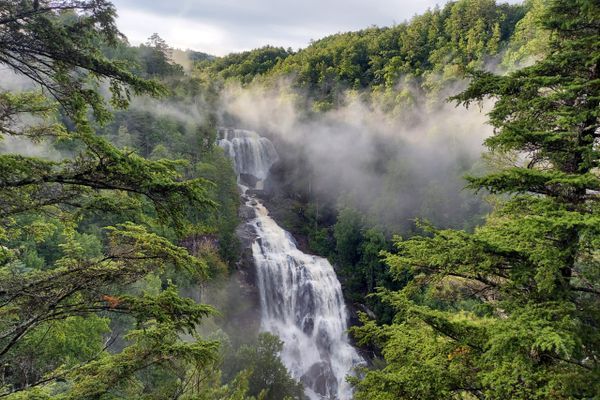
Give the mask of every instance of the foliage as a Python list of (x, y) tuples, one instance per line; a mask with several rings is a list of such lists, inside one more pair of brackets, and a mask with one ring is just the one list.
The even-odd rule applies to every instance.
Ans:
[(0, 23), (3, 27), (0, 54), (0, 61), (18, 73), (28, 77), (59, 101), (61, 105), (79, 122), (85, 121), (85, 105), (91, 106), (97, 119), (104, 120), (110, 116), (99, 91), (93, 85), (97, 77), (102, 77), (108, 80), (112, 97), (111, 101), (113, 105), (122, 107), (127, 105), (131, 94), (151, 93), (156, 94), (161, 93), (161, 87), (155, 82), (143, 80), (126, 70), (120, 62), (107, 60), (98, 50), (98, 40), (113, 46), (122, 36), (117, 29), (114, 18), (116, 14), (114, 6), (110, 2), (102, 0), (24, 1), (7, 0), (2, 2), (3, 15)]
[(308, 47), (295, 53), (269, 47), (223, 57), (199, 64), (198, 68), (211, 76), (238, 80), (243, 83), (249, 83), (255, 76), (262, 82), (290, 76), (294, 86), (306, 93), (314, 100), (313, 110), (324, 110), (343, 102), (346, 89), (371, 89), (376, 92), (387, 91), (396, 96), (395, 89), (404, 75), (423, 77), (441, 74), (447, 79), (458, 79), (467, 67), (482, 67), (489, 57), (496, 56), (508, 44), (516, 24), (525, 14), (523, 5), (496, 4), (493, 0), (462, 0), (448, 3), (444, 8), (429, 10), (407, 22), (388, 28), (369, 28), (364, 30), (333, 35), (311, 43)]
[[(51, 149), (53, 156), (42, 150), (38, 156), (7, 152), (0, 154), (0, 358), (2, 364), (0, 394), (12, 398), (159, 398), (178, 396), (187, 390), (185, 379), (214, 368), (219, 343), (202, 339), (197, 332), (197, 325), (215, 310), (183, 296), (167, 277), (175, 274), (179, 281), (202, 282), (223, 263), (209, 252), (198, 252), (208, 257), (202, 260), (177, 244), (189, 235), (222, 227), (220, 220), (233, 214), (231, 183), (225, 190), (202, 177), (202, 171), (194, 171), (199, 156), (184, 159), (160, 158), (158, 144), (169, 141), (167, 129), (158, 133), (156, 146), (146, 153), (136, 154), (134, 142), (130, 148), (119, 148), (97, 134), (110, 128), (111, 106), (121, 110), (129, 104), (131, 94), (166, 94), (166, 86), (140, 78), (129, 63), (101, 51), (104, 47), (123, 48), (122, 36), (115, 27), (115, 9), (108, 1), (6, 1), (2, 3), (0, 62), (29, 79), (34, 92), (1, 92), (0, 132), (4, 141), (19, 141), (30, 148)], [(212, 155), (203, 162), (221, 162), (221, 171), (211, 177), (234, 180), (231, 166), (212, 150), (210, 127), (197, 127), (188, 137), (201, 153)], [(156, 58), (146, 63), (154, 68), (167, 58), (166, 44), (156, 37), (148, 45)], [(107, 82), (112, 94), (110, 105), (105, 102), (101, 82)], [(174, 66), (170, 71), (147, 72), (155, 76), (176, 75), (180, 69)], [(230, 201), (218, 217), (218, 200)], [(166, 119), (165, 127), (169, 128), (174, 122)], [(124, 51), (131, 61), (131, 52)]]
[(356, 210), (345, 208), (340, 211), (335, 225), (333, 234), (336, 246), (333, 256), (346, 298), (355, 304), (365, 305), (382, 321), (389, 321), (391, 309), (376, 297), (370, 295), (376, 292), (377, 288), (384, 287), (397, 289), (406, 282), (394, 282), (391, 275), (382, 261), (380, 254), (385, 251), (390, 249), (390, 242), (382, 231), (369, 225), (362, 215)]
[(393, 325), (380, 326), (365, 320), (365, 326), (354, 330), (358, 335), (381, 346), (386, 363), (383, 368), (366, 372), (364, 381), (356, 382), (358, 398), (428, 398), (542, 399), (593, 398), (599, 395), (598, 378), (599, 322), (598, 253), (597, 138), (600, 126), (599, 99), (600, 9), (596, 1), (553, 0), (546, 4), (542, 21), (550, 36), (547, 55), (535, 64), (502, 76), (477, 71), (468, 89), (454, 99), (465, 104), (491, 97), (497, 100), (489, 118), (497, 133), (485, 142), (491, 151), (502, 154), (518, 153), (524, 161), (522, 165), (510, 166), (483, 176), (469, 178), (471, 187), (507, 195), (484, 224), (473, 233), (424, 227), (428, 235), (396, 241), (397, 253), (388, 253), (386, 261), (395, 275), (410, 273), (415, 279), (401, 291), (383, 291), (380, 296), (397, 310)]
[(166, 76), (183, 75), (183, 67), (172, 62), (172, 51), (164, 39), (162, 39), (157, 33), (153, 33), (145, 44), (141, 45), (139, 49), (139, 56), (145, 68), (146, 72), (149, 76)]
[(261, 48), (237, 54), (234, 53), (224, 57), (206, 60), (198, 64), (197, 68), (212, 76), (216, 75), (226, 80), (231, 78), (238, 79), (243, 83), (248, 83), (256, 77), (269, 72), (277, 64), (292, 54), (291, 48), (287, 50), (271, 46), (266, 46)]
[(543, 56), (548, 50), (549, 33), (541, 23), (544, 16), (544, 1), (540, 0), (530, 0), (528, 4), (529, 11), (516, 25), (514, 34), (503, 58), (503, 63), (508, 69), (523, 66)]
[(288, 399), (305, 399), (303, 386), (292, 378), (280, 359), (279, 354), (283, 347), (283, 343), (278, 337), (268, 333), (260, 333), (255, 344), (250, 344), (242, 345), (233, 359), (229, 361), (232, 365), (233, 369), (237, 375), (242, 368), (250, 371), (248, 377), (248, 394), (267, 400)]

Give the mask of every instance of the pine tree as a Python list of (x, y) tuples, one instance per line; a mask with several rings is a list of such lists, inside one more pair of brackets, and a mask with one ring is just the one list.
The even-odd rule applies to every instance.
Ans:
[(499, 195), (497, 207), (484, 224), (473, 233), (424, 227), (429, 235), (396, 241), (397, 253), (387, 255), (387, 262), (395, 275), (410, 273), (414, 280), (400, 292), (382, 292), (383, 298), (396, 307), (397, 313), (393, 325), (383, 327), (365, 319), (365, 325), (355, 330), (362, 340), (378, 342), (387, 363), (382, 369), (367, 372), (362, 382), (357, 382), (357, 399), (436, 399), (459, 398), (501, 399), (550, 399), (594, 398), (600, 395), (600, 189), (598, 139), (600, 135), (600, 4), (594, 0), (550, 0), (541, 22), (550, 35), (549, 50), (545, 57), (534, 65), (503, 76), (478, 71), (467, 90), (454, 99), (466, 106), (490, 97), (496, 101), (488, 117), (496, 132), (485, 143), (492, 153), (512, 154), (518, 163), (483, 176), (468, 178), (470, 187)]
[[(110, 83), (112, 107), (125, 108), (132, 94), (158, 95), (166, 90), (160, 85), (133, 75), (126, 64), (105, 58), (99, 49), (102, 44), (113, 45), (122, 40), (115, 23), (115, 8), (105, 0), (70, 0), (48, 1), (10, 0), (0, 2), (0, 63), (16, 74), (28, 78), (33, 92), (0, 92), (0, 139), (24, 140), (28, 147), (43, 141), (49, 147), (61, 145), (69, 149), (69, 156), (58, 159), (6, 153), (0, 154), (0, 365), (0, 397), (16, 398), (74, 398), (140, 397), (144, 384), (132, 385), (140, 371), (155, 368), (179, 372), (179, 384), (189, 377), (186, 371), (199, 371), (216, 357), (217, 342), (200, 339), (195, 326), (205, 317), (214, 312), (212, 308), (181, 297), (173, 285), (163, 281), (154, 294), (134, 295), (130, 286), (152, 275), (157, 276), (168, 270), (176, 270), (198, 279), (207, 277), (207, 264), (152, 230), (157, 225), (163, 230), (184, 233), (190, 228), (187, 218), (190, 208), (204, 209), (214, 204), (208, 197), (204, 179), (184, 179), (181, 162), (165, 160), (150, 161), (130, 151), (120, 150), (95, 134), (95, 126), (106, 122), (112, 116), (99, 88), (102, 81)], [(112, 353), (106, 351), (116, 338), (102, 339), (108, 328), (107, 316), (126, 315), (137, 328), (127, 332), (123, 351)], [(78, 228), (80, 221), (94, 217), (129, 222), (99, 227), (98, 242), (88, 243)], [(43, 259), (22, 245), (26, 239), (36, 244), (53, 240), (54, 254)], [(67, 349), (41, 349), (54, 343), (63, 343)], [(70, 332), (81, 340), (64, 338)], [(189, 341), (182, 341), (182, 334), (188, 335)], [(44, 356), (52, 360), (44, 364)]]

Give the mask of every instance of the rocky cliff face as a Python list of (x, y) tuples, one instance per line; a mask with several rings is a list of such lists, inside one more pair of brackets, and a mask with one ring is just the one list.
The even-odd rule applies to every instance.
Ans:
[(240, 290), (240, 294), (246, 303), (247, 313), (241, 317), (248, 325), (255, 328), (255, 332), (259, 331), (261, 315), (259, 291), (257, 285), (256, 268), (254, 262), (252, 251), (252, 244), (257, 238), (255, 230), (248, 222), (257, 216), (253, 208), (243, 204), (240, 208), (239, 212), (241, 223), (235, 231), (240, 241), (241, 249), (241, 256), (236, 265), (236, 278), (238, 282)]

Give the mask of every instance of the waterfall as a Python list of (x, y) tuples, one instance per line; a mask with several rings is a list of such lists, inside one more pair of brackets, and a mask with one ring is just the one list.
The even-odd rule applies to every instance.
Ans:
[(247, 188), (262, 189), (262, 183), (268, 175), (269, 170), (278, 157), (273, 145), (268, 139), (250, 131), (235, 129), (219, 129), (219, 144), (233, 160), (246, 204), (254, 210), (256, 216), (248, 222), (257, 236), (252, 245), (252, 252), (257, 271), (257, 286), (259, 290), (261, 310), (261, 329), (278, 335), (284, 343), (281, 359), (293, 376), (305, 385), (307, 394), (312, 400), (327, 399), (346, 400), (352, 398), (351, 389), (344, 378), (363, 360), (349, 343), (347, 333), (347, 313), (340, 284), (331, 265), (327, 259), (303, 253), (298, 249), (292, 236), (284, 230), (268, 215), (268, 211), (257, 199), (244, 195)]
[(256, 132), (239, 129), (220, 129), (218, 145), (223, 148), (225, 152), (234, 162), (234, 168), (239, 180), (247, 186), (257, 189), (262, 189), (262, 183), (267, 176), (270, 168), (278, 158), (277, 153), (272, 143), (269, 139), (259, 136)]

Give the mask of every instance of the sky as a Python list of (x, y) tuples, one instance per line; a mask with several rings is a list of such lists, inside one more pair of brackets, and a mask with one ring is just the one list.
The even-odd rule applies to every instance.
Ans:
[(118, 26), (133, 45), (143, 43), (154, 32), (158, 33), (171, 47), (201, 51), (218, 56), (255, 48), (268, 44), (296, 50), (307, 46), (309, 42), (331, 34), (365, 28), (373, 25), (388, 26), (403, 22), (437, 4), (444, 5), (444, 0), (162, 0), (113, 0), (118, 12)]

